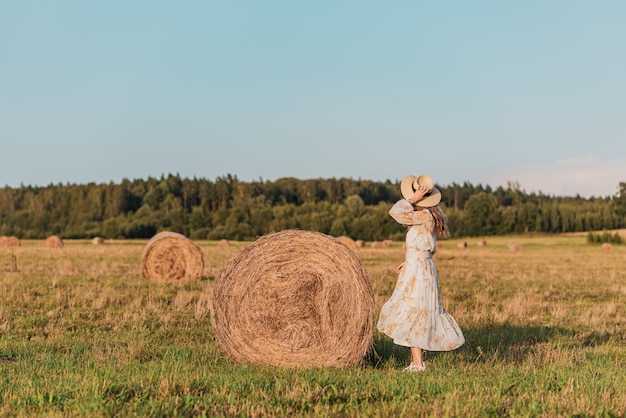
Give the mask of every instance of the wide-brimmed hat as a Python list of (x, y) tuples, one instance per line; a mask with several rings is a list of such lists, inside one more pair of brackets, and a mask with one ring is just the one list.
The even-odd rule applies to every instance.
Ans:
[(425, 207), (429, 207), (436, 206), (441, 200), (441, 193), (438, 189), (434, 187), (434, 182), (431, 177), (424, 175), (417, 176), (411, 175), (406, 175), (401, 182), (401, 192), (404, 198), (408, 200), (412, 197), (419, 186), (426, 186), (430, 191), (419, 201), (414, 203), (416, 206)]

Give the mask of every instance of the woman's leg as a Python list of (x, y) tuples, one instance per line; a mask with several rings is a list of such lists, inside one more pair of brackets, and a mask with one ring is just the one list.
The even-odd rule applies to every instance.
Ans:
[(422, 367), (424, 365), (423, 358), (423, 352), (421, 348), (417, 347), (410, 347), (412, 357), (412, 361), (414, 365), (418, 367)]

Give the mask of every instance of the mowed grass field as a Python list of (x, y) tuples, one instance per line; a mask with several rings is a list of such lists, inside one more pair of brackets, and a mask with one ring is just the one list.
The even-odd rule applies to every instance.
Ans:
[[(344, 369), (292, 369), (233, 364), (221, 352), (211, 327), (210, 306), (213, 282), (223, 264), (247, 243), (231, 243), (230, 248), (219, 248), (217, 242), (197, 241), (205, 258), (205, 280), (181, 283), (152, 282), (141, 277), (141, 255), (147, 241), (109, 241), (97, 247), (89, 241), (66, 241), (63, 249), (45, 249), (42, 241), (25, 241), (17, 248), (0, 248), (0, 416), (377, 416), (580, 416), (623, 417), (626, 413), (626, 245), (616, 245), (611, 252), (586, 243), (585, 236), (526, 236), (522, 237), (486, 237), (487, 246), (476, 246), (478, 239), (467, 239), (468, 248), (459, 248), (456, 240), (445, 240), (436, 257), (443, 302), (460, 325), (468, 342), (453, 353), (426, 352), (427, 372), (407, 375), (399, 371), (410, 362), (408, 350), (394, 345), (388, 338), (376, 332), (374, 350), (361, 366)], [(377, 313), (395, 285), (395, 266), (403, 260), (402, 242), (383, 249), (362, 248), (359, 256), (371, 275)], [(520, 244), (524, 250), (515, 253), (506, 248), (511, 241)]]

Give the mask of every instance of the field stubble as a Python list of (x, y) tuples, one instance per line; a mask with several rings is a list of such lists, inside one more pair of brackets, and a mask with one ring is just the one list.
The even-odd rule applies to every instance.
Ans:
[[(489, 245), (480, 247), (470, 240), (466, 248), (459, 248), (454, 240), (445, 240), (436, 257), (443, 302), (464, 331), (467, 343), (455, 352), (426, 353), (427, 372), (405, 375), (398, 371), (409, 361), (408, 350), (394, 345), (388, 338), (376, 333), (374, 350), (362, 367), (306, 369), (278, 368), (234, 364), (221, 355), (210, 324), (211, 286), (222, 265), (247, 243), (233, 243), (228, 247), (219, 247), (216, 242), (198, 242), (205, 259), (204, 280), (176, 283), (158, 283), (141, 278), (141, 255), (146, 241), (117, 241), (94, 247), (90, 241), (66, 241), (63, 249), (45, 249), (40, 241), (26, 241), (18, 248), (0, 248), (0, 415), (23, 416), (108, 416), (112, 415), (249, 416), (624, 416), (626, 409), (626, 275), (626, 248), (617, 245), (610, 253), (585, 243), (584, 236), (514, 237), (524, 250), (513, 252), (506, 247), (513, 237), (486, 238)], [(395, 266), (404, 259), (400, 243), (384, 249), (360, 248), (360, 256), (371, 276), (377, 312), (392, 291), (396, 281)]]

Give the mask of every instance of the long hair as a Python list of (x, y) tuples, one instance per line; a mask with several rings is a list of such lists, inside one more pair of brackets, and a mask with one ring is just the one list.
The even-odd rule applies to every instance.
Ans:
[(447, 225), (447, 217), (442, 208), (438, 205), (434, 205), (436, 206), (428, 207), (414, 206), (416, 210), (426, 209), (430, 212), (433, 217), (434, 221), (434, 229), (440, 237), (449, 238), (451, 234)]

